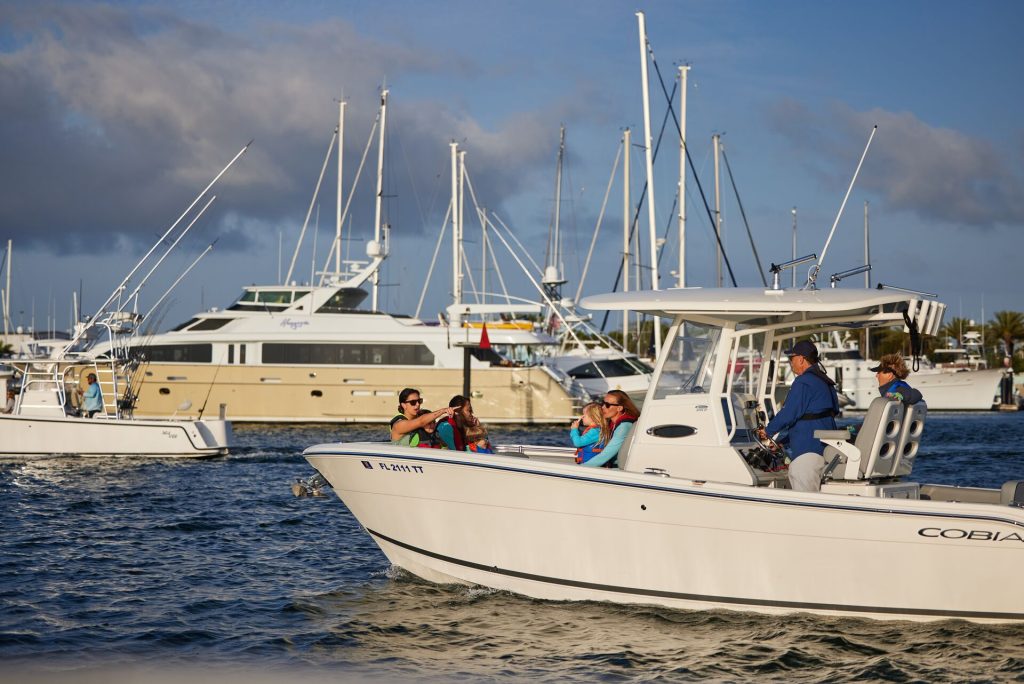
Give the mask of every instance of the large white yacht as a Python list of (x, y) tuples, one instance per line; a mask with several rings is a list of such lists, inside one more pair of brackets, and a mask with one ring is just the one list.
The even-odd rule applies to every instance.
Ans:
[[(163, 414), (188, 401), (195, 408), (226, 403), (234, 421), (277, 422), (386, 422), (396, 414), (398, 391), (407, 386), (419, 389), (430, 407), (444, 407), (452, 396), (463, 392), (464, 366), (468, 348), (471, 390), (475, 412), (486, 422), (556, 423), (571, 420), (582, 396), (569, 377), (543, 365), (517, 361), (491, 350), (472, 347), (480, 342), (481, 329), (475, 326), (425, 322), (418, 319), (356, 308), (368, 294), (353, 281), (331, 286), (249, 286), (228, 309), (198, 314), (172, 331), (154, 336), (139, 350), (144, 378), (138, 390), (137, 415)], [(556, 342), (528, 330), (494, 328), (488, 332), (492, 345), (519, 350), (519, 358), (537, 357), (536, 347)]]
[[(989, 410), (999, 403), (999, 388), (1005, 372), (1000, 369), (988, 369), (980, 365), (952, 364), (934, 364), (922, 356), (919, 368), (908, 377), (908, 382), (922, 393), (932, 410)], [(878, 393), (877, 379), (872, 369), (878, 362), (863, 357), (856, 343), (849, 337), (842, 339), (834, 332), (829, 338), (830, 343), (818, 344), (822, 365), (836, 380), (849, 403), (845, 408), (856, 411), (866, 411)]]
[[(820, 493), (790, 490), (785, 471), (774, 473), (754, 430), (775, 413), (775, 370), (794, 339), (830, 329), (893, 325), (906, 317), (921, 334), (936, 334), (945, 306), (911, 293), (889, 290), (687, 289), (601, 295), (582, 302), (592, 308), (643, 311), (673, 320), (640, 417), (618, 457), (618, 468), (590, 468), (574, 464), (572, 449), (508, 444), (495, 455), (416, 449), (385, 443), (341, 443), (312, 446), (304, 453), (392, 563), (430, 581), (476, 584), (544, 599), (658, 604), (671, 607), (920, 620), (1023, 621), (1024, 593), (1018, 580), (1024, 561), (1024, 480), (1009, 481), (1000, 490), (919, 483), (909, 480), (922, 439), (927, 439), (927, 408), (876, 397), (853, 444), (847, 431), (819, 431), (829, 463)], [(750, 371), (735, 361), (752, 339), (763, 357), (752, 392), (736, 376)]]

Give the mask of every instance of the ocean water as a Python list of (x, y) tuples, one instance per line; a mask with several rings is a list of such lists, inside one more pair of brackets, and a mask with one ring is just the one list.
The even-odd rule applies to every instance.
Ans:
[[(324, 441), (378, 439), (384, 429), (364, 426), (236, 426), (241, 447), (230, 457), (205, 461), (64, 458), (0, 462), (0, 681), (177, 681), (202, 675), (217, 681), (618, 681), (765, 680), (806, 682), (887, 681), (1024, 681), (1024, 625), (978, 625), (956, 620), (928, 623), (823, 618), (810, 615), (768, 616), (726, 611), (680, 611), (654, 607), (539, 601), (487, 589), (429, 584), (391, 566), (333, 493), (323, 498), (294, 498), (290, 482), (313, 473), (299, 454), (306, 446)], [(920, 481), (986, 486), (1024, 477), (1023, 414), (931, 414), (914, 475)], [(562, 444), (563, 430), (496, 427), (494, 441)]]

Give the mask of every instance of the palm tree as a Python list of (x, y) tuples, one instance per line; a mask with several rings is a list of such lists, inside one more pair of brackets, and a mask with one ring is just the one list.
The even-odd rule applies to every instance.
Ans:
[(8, 356), (12, 354), (14, 350), (11, 344), (0, 341), (0, 357)]
[(1013, 358), (1014, 342), (1018, 340), (1024, 339), (1024, 314), (1012, 311), (999, 311), (994, 314), (993, 320), (989, 324), (990, 331), (1004, 341), (1006, 356)]
[(968, 319), (953, 317), (939, 329), (939, 336), (945, 341), (951, 339), (957, 341), (958, 343), (962, 342), (962, 337), (964, 333), (978, 330), (980, 326), (977, 325)]

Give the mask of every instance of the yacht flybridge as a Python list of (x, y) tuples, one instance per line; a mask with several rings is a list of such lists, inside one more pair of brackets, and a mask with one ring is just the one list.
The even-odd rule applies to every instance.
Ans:
[[(723, 608), (771, 613), (803, 612), (891, 619), (999, 621), (1024, 621), (1024, 592), (1018, 580), (1024, 561), (1024, 481), (1010, 481), (997, 490), (919, 483), (909, 480), (921, 441), (928, 439), (927, 408), (876, 398), (854, 445), (832, 432), (821, 433), (830, 463), (820, 493), (790, 490), (785, 472), (772, 472), (755, 428), (775, 412), (774, 391), (783, 350), (796, 338), (829, 331), (907, 323), (911, 334), (936, 334), (945, 306), (918, 295), (894, 290), (846, 290), (681, 289), (600, 295), (583, 301), (588, 308), (641, 311), (673, 320), (640, 416), (613, 469), (576, 466), (570, 449), (504, 444), (495, 455), (426, 450), (379, 443), (321, 444), (304, 453), (393, 563), (430, 581), (477, 584), (545, 599), (643, 603), (693, 609)], [(750, 346), (761, 351), (757, 372), (735, 360)]]

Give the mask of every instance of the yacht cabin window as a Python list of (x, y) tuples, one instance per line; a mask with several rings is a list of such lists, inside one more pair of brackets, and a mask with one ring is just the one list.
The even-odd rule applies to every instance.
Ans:
[(676, 395), (695, 393), (710, 393), (717, 357), (718, 345), (722, 328), (686, 322), (679, 326), (677, 336), (673, 339), (655, 389), (654, 399), (662, 399)]

